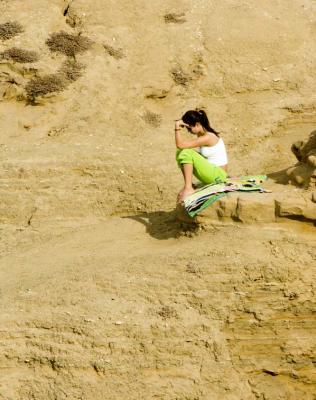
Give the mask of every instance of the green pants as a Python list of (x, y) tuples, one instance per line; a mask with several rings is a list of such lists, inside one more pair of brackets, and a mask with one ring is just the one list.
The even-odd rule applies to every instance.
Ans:
[(227, 177), (225, 170), (208, 162), (206, 158), (205, 158), (193, 149), (178, 149), (176, 153), (176, 160), (180, 169), (182, 164), (193, 164), (193, 175), (200, 181), (205, 184), (218, 183), (225, 181)]

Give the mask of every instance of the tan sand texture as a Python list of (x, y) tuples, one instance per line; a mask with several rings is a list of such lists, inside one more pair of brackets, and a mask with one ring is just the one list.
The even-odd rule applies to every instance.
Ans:
[[(315, 365), (316, 343), (315, 298), (315, 224), (316, 36), (316, 5), (314, 0), (211, 1), (207, 0), (138, 2), (89, 0), (0, 0), (0, 226), (1, 230), (0, 253), (0, 400), (57, 399), (279, 400), (316, 399)], [(226, 197), (198, 217), (198, 226), (183, 224), (175, 207), (175, 199), (183, 181), (175, 163), (174, 121), (190, 108), (202, 107), (227, 143), (230, 174), (269, 174), (267, 186), (273, 193)]]

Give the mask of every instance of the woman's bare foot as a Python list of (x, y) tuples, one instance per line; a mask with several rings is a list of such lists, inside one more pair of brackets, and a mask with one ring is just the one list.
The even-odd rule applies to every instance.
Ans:
[(182, 203), (186, 197), (187, 197), (195, 192), (193, 188), (192, 187), (190, 188), (183, 188), (179, 193), (177, 199), (177, 203)]

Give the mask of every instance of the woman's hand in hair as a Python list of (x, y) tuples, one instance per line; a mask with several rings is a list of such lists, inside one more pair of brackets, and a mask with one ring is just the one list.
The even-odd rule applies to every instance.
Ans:
[(187, 126), (188, 126), (188, 125), (184, 123), (181, 119), (177, 120), (175, 122), (175, 129), (178, 130), (179, 130)]

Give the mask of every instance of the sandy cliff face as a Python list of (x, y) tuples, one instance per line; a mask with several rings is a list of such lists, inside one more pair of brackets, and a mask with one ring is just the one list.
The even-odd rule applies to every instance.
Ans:
[[(205, 107), (215, 128), (221, 131), (227, 143), (230, 156), (231, 174), (271, 172), (296, 163), (289, 148), (294, 140), (306, 138), (314, 126), (315, 40), (314, 4), (310, 1), (266, 2), (256, 6), (251, 2), (173, 2), (138, 3), (90, 1), (40, 1), (30, 4), (17, 1), (1, 1), (2, 22), (17, 21), (24, 31), (7, 40), (1, 40), (2, 52), (15, 48), (36, 52), (40, 60), (22, 64), (8, 57), (1, 61), (1, 108), (2, 180), (15, 180), (14, 191), (10, 183), (6, 209), (13, 209), (18, 197), (32, 215), (39, 219), (59, 214), (75, 216), (116, 213), (122, 210), (148, 210), (159, 209), (162, 201), (169, 206), (173, 204), (174, 194), (181, 182), (174, 162), (173, 121), (189, 108), (200, 106)], [(60, 31), (89, 38), (93, 43), (89, 49), (75, 54), (77, 63), (81, 65), (81, 77), (76, 80), (68, 80), (61, 91), (36, 96), (34, 104), (30, 103), (26, 89), (34, 80), (60, 73), (66, 61), (74, 58), (62, 52), (52, 52), (45, 41)], [(295, 128), (288, 136), (288, 129), (281, 130), (295, 114)]]
[(174, 159), (173, 123), (189, 108), (205, 107), (213, 127), (221, 132), (229, 152), (231, 175), (267, 173), (280, 185), (293, 183), (293, 197), (311, 196), (314, 183), (311, 171), (315, 146), (308, 150), (307, 139), (315, 129), (316, 6), (314, 0), (218, 1), (166, 1), (85, 0), (0, 0), (0, 184), (1, 262), (0, 399), (140, 399), (315, 399), (315, 311), (315, 237), (310, 225), (290, 230), (284, 226), (212, 227), (192, 237), (180, 236), (173, 208), (182, 181)]

